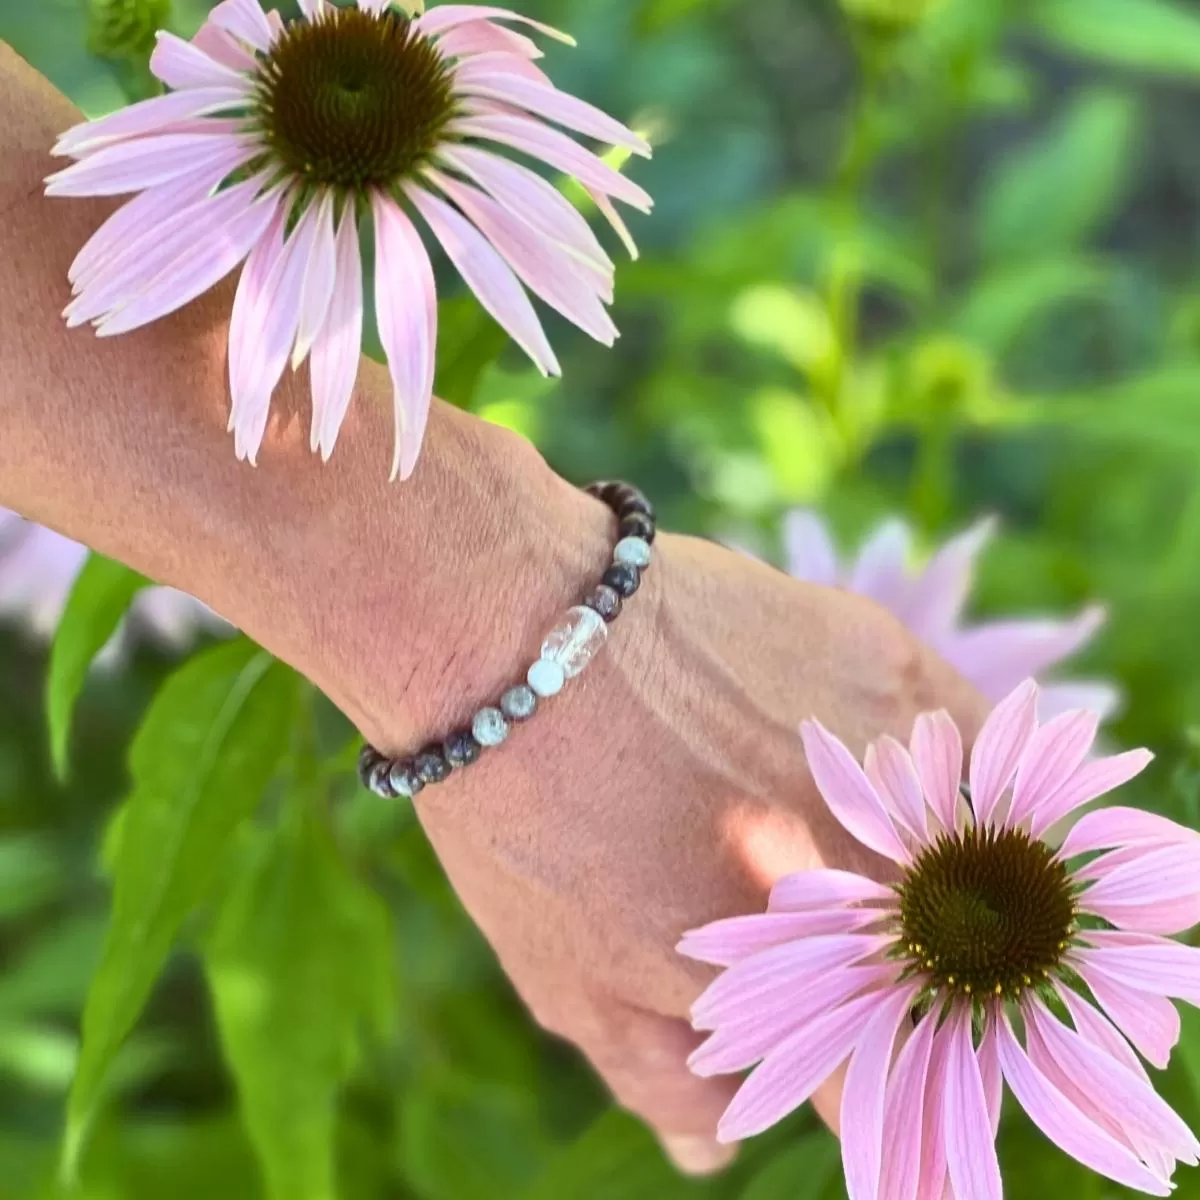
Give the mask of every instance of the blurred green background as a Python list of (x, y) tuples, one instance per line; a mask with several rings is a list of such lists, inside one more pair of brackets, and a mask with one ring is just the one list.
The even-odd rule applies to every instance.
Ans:
[[(530, 436), (566, 477), (625, 476), (647, 488), (668, 526), (738, 540), (778, 559), (778, 518), (793, 503), (825, 508), (848, 546), (885, 513), (906, 513), (928, 545), (984, 510), (1002, 514), (1005, 532), (988, 553), (976, 602), (980, 612), (1060, 611), (1100, 597), (1112, 615), (1083, 672), (1118, 679), (1128, 701), (1110, 736), (1156, 749), (1159, 761), (1133, 790), (1136, 801), (1196, 825), (1200, 790), (1200, 638), (1200, 6), (1153, 0), (539, 0), (527, 10), (576, 34), (579, 49), (547, 48), (554, 81), (651, 133), (656, 157), (633, 169), (658, 202), (653, 216), (632, 221), (643, 257), (618, 269), (616, 319), (624, 335), (611, 354), (554, 322), (565, 382), (538, 379), (458, 288), (443, 303), (440, 394)], [(701, 1184), (676, 1178), (640, 1125), (614, 1109), (575, 1053), (533, 1027), (456, 902), (414, 822), (352, 788), (352, 733), (292, 676), (239, 642), (204, 647), (183, 666), (144, 648), (121, 666), (91, 673), (77, 712), (66, 782), (55, 778), (43, 711), (48, 652), (11, 627), (0, 636), (0, 1195), (107, 1198), (670, 1200), (673, 1196), (776, 1200), (841, 1196), (835, 1146), (806, 1113), (748, 1146), (725, 1177)], [(161, 23), (190, 36), (210, 4), (193, 0), (0, 0), (0, 34), (93, 116), (147, 93), (148, 32)], [(1010, 1108), (1001, 1138), (1008, 1195), (1097, 1198), (1126, 1194), (1071, 1164)], [(1194, 1125), (1200, 1124), (1200, 1020), (1188, 1012), (1181, 1049), (1160, 1087)], [(206, 845), (175, 826), (181, 808), (215, 799), (228, 811), (215, 879), (188, 877)], [(74, 1180), (57, 1170), (85, 999), (103, 948), (115, 873), (117, 894), (109, 970), (95, 984), (71, 1123)], [(170, 773), (206, 737), (220, 752), (203, 781)], [(173, 837), (183, 838), (175, 877), (146, 866)], [(245, 688), (236, 728), (218, 728), (231, 681)], [(1181, 1168), (1179, 1197), (1200, 1197), (1200, 1173)], [(76, 630), (102, 618), (83, 598)]]

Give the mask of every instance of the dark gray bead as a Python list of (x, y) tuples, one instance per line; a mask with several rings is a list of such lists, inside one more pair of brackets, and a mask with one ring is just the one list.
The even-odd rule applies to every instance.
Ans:
[(644, 515), (653, 521), (657, 518), (654, 507), (648, 499), (641, 492), (637, 492), (622, 500), (618, 514), (622, 519), (635, 513)]
[(390, 784), (397, 795), (402, 797), (413, 798), (425, 787), (425, 782), (418, 773), (412, 759), (401, 759), (392, 763), (389, 775)]
[(480, 744), (469, 731), (456, 731), (447, 738), (443, 747), (443, 754), (447, 762), (453, 767), (457, 768), (466, 766), (477, 761), (481, 754), (482, 748)]
[(631, 597), (637, 590), (640, 584), (640, 571), (630, 564), (614, 563), (605, 573), (603, 577), (603, 584), (612, 588), (624, 599)]
[(397, 794), (391, 785), (389, 776), (390, 764), (387, 760), (382, 759), (372, 767), (369, 778), (368, 787), (375, 794), (385, 799), (395, 799)]
[(500, 707), (504, 715), (510, 719), (519, 721), (528, 719), (536, 712), (538, 705), (538, 697), (530, 686), (522, 684), (510, 688), (501, 696)]
[(621, 518), (619, 526), (619, 533), (621, 538), (632, 537), (640, 537), (648, 543), (653, 543), (656, 532), (656, 526), (652, 518), (641, 512), (634, 512)]
[(438, 783), (446, 779), (451, 772), (451, 767), (444, 757), (440, 746), (430, 745), (423, 749), (419, 754), (414, 757), (413, 764), (417, 774), (427, 784)]
[(606, 490), (611, 486), (610, 481), (596, 481), (588, 484), (583, 490), (588, 494), (599, 499), (604, 499)]
[(597, 612), (606, 622), (612, 622), (620, 614), (622, 607), (622, 600), (620, 594), (612, 587), (606, 584), (599, 584), (591, 591), (584, 601), (585, 605)]
[(380, 762), (384, 761), (384, 756), (372, 746), (368, 744), (363, 746), (358, 758), (357, 773), (360, 781), (364, 787), (370, 787), (371, 772)]

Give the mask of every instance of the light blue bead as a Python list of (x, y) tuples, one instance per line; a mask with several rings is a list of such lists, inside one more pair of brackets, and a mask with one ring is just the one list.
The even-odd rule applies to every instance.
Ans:
[(566, 677), (563, 667), (560, 663), (542, 657), (530, 667), (527, 676), (528, 684), (538, 696), (547, 697), (557, 694), (564, 685)]
[(473, 737), (483, 746), (492, 747), (500, 745), (508, 736), (509, 728), (508, 723), (501, 711), (494, 707), (487, 707), (482, 709), (475, 715), (472, 726)]
[(613, 557), (615, 562), (633, 566), (642, 569), (650, 564), (652, 556), (651, 546), (644, 539), (634, 536), (628, 536), (618, 541), (614, 549)]

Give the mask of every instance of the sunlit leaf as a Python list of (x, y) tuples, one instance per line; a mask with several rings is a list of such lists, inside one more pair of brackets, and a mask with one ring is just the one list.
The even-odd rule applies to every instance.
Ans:
[(1195, 9), (1177, 0), (1046, 0), (1030, 10), (1038, 27), (1050, 38), (1074, 53), (1106, 62), (1166, 74), (1200, 75), (1200, 16)]

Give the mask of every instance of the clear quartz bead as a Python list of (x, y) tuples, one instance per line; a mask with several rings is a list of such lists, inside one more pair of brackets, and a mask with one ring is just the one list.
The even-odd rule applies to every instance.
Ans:
[(593, 609), (583, 606), (577, 606), (570, 609), (562, 621), (551, 630), (541, 647), (541, 658), (561, 664), (566, 678), (573, 678), (581, 672), (605, 643), (607, 636), (607, 627), (602, 617)]

